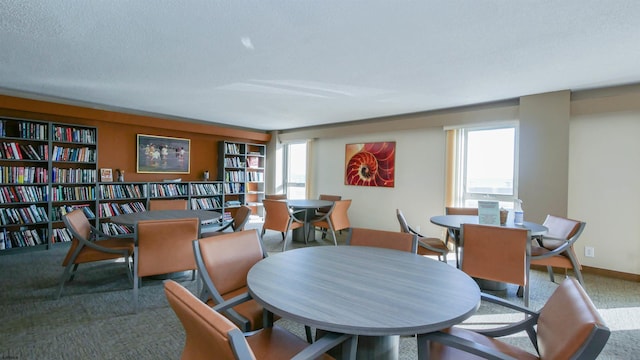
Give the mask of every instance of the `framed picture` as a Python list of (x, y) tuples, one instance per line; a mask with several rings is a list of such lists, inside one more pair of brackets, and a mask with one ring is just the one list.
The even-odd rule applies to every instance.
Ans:
[(111, 168), (104, 168), (100, 169), (100, 176), (101, 182), (112, 182), (113, 180), (113, 172)]
[(372, 143), (346, 144), (345, 152), (345, 184), (359, 186), (386, 187), (394, 187), (395, 171), (395, 142), (376, 142)]
[(190, 174), (190, 139), (138, 134), (137, 137), (137, 160), (136, 171), (139, 173), (163, 173), (186, 174)]

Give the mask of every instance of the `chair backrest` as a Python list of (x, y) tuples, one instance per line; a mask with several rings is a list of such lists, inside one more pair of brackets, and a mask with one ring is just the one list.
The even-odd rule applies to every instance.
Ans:
[(185, 199), (150, 199), (149, 202), (149, 210), (188, 210), (188, 201)]
[(400, 227), (401, 232), (408, 233), (412, 233), (412, 232), (405, 217), (403, 213), (400, 209), (396, 210), (397, 217)]
[(552, 249), (564, 244), (566, 241), (549, 239), (550, 238), (569, 240), (572, 243), (576, 241), (584, 229), (586, 223), (562, 217), (551, 215), (547, 215), (543, 225), (549, 229), (543, 240), (543, 245), (547, 248)]
[(263, 226), (264, 229), (269, 229), (278, 231), (283, 232), (287, 231), (287, 228), (291, 214), (289, 208), (289, 206), (286, 201), (265, 199), (263, 201), (265, 216)]
[(351, 204), (352, 200), (348, 199), (349, 200), (339, 200), (334, 202), (333, 208), (329, 217), (334, 230), (335, 231), (351, 228), (350, 221), (348, 215), (348, 210)]
[(214, 359), (227, 360), (234, 360), (238, 359), (235, 354), (239, 351), (233, 348), (241, 347), (241, 353), (253, 355), (241, 331), (229, 320), (201, 301), (185, 288), (171, 279), (164, 282), (164, 289), (168, 302), (184, 327), (186, 334), (186, 340), (181, 359), (186, 360)]
[(595, 359), (605, 345), (610, 335), (610, 330), (606, 325), (591, 300), (582, 287), (575, 279), (567, 278), (560, 285), (551, 296), (541, 310), (537, 324), (537, 341), (541, 359)]
[(252, 266), (266, 256), (264, 248), (256, 229), (252, 229), (199, 239), (192, 242), (197, 265), (201, 277), (208, 288), (215, 289), (221, 296), (246, 286), (247, 275)]
[(235, 232), (244, 230), (244, 227), (248, 221), (250, 216), (252, 212), (251, 208), (245, 205), (242, 206), (236, 210), (235, 216), (233, 220), (233, 229)]
[(170, 273), (197, 269), (191, 241), (198, 238), (200, 222), (199, 218), (188, 218), (186, 219), (152, 220), (139, 221), (136, 226), (137, 248), (138, 246), (137, 271), (138, 277)]
[(448, 215), (478, 215), (478, 209), (476, 208), (456, 207), (446, 207), (445, 210), (445, 214)]
[(285, 200), (287, 199), (287, 195), (285, 194), (267, 194), (266, 196), (265, 194), (265, 199), (274, 200)]
[(71, 212), (64, 215), (63, 218), (63, 222), (72, 235), (72, 244), (62, 264), (65, 267), (71, 259), (75, 251), (84, 241), (88, 241), (91, 233), (91, 226), (84, 212), (80, 209), (76, 209)]
[(529, 233), (528, 229), (470, 224), (462, 224), (461, 228), (462, 250), (462, 258), (461, 269), (470, 276), (490, 280), (522, 285), (526, 285), (530, 257), (526, 255), (530, 252)]
[[(336, 201), (341, 200), (342, 197), (338, 195), (332, 195), (323, 194), (319, 195), (319, 200)], [(318, 209), (319, 214), (320, 213), (327, 213), (331, 210), (331, 206), (326, 206), (328, 207), (322, 207)]]
[(406, 233), (360, 228), (352, 228), (347, 240), (347, 245), (356, 246), (366, 246), (384, 248), (415, 253), (417, 252), (418, 240), (416, 235)]

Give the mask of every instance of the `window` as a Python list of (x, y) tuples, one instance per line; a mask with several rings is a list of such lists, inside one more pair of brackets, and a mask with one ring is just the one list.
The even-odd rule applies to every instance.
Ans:
[(449, 141), (453, 142), (450, 147), (449, 166), (453, 169), (447, 173), (451, 174), (447, 182), (449, 188), (447, 206), (477, 207), (477, 200), (495, 200), (500, 202), (500, 206), (509, 209), (513, 209), (513, 202), (517, 197), (517, 158), (518, 124), (509, 124), (507, 125), (459, 128), (451, 131), (448, 137)]
[(287, 197), (290, 199), (306, 199), (306, 184), (307, 162), (307, 145), (306, 141), (301, 143), (293, 143), (285, 145), (285, 162), (286, 166), (285, 185)]

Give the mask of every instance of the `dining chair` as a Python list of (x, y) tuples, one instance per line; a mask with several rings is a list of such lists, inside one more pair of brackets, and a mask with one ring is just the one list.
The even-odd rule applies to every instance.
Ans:
[(185, 199), (149, 199), (149, 210), (188, 210), (188, 201)]
[(72, 281), (80, 264), (108, 260), (112, 260), (124, 258), (123, 264), (126, 269), (129, 280), (132, 280), (131, 258), (134, 252), (134, 240), (131, 238), (110, 238), (91, 225), (82, 209), (76, 209), (62, 216), (65, 225), (72, 235), (71, 245), (62, 263), (64, 270), (59, 282), (59, 286), (56, 299), (60, 298), (64, 286), (67, 281)]
[(232, 322), (219, 313), (242, 302), (247, 298), (236, 299), (213, 308), (206, 305), (185, 288), (171, 279), (164, 282), (164, 289), (168, 302), (182, 324), (186, 334), (186, 340), (181, 356), (181, 360), (196, 360), (215, 359), (219, 360), (280, 359), (317, 359), (328, 360), (334, 358), (324, 353), (342, 344), (341, 358), (355, 360), (357, 342), (357, 336), (344, 334), (328, 333), (311, 345), (278, 325), (274, 325), (249, 333), (244, 333)]
[(337, 247), (337, 240), (335, 232), (338, 231), (347, 229), (351, 227), (350, 221), (348, 215), (348, 210), (353, 200), (349, 199), (347, 200), (336, 200), (329, 212), (325, 214), (315, 218), (310, 221), (309, 232), (315, 231), (315, 228), (326, 229), (330, 229), (334, 243)]
[(142, 278), (147, 276), (160, 275), (188, 271), (192, 271), (192, 279), (195, 279), (196, 264), (192, 244), (193, 240), (198, 239), (200, 223), (199, 218), (188, 218), (184, 219), (146, 220), (137, 222), (135, 229), (136, 243), (134, 254), (134, 272), (133, 299), (134, 309), (137, 313), (138, 305), (138, 291), (142, 284)]
[(351, 228), (346, 244), (352, 246), (365, 246), (376, 247), (409, 252), (413, 253), (417, 253), (418, 245), (418, 235), (407, 233), (361, 228)]
[[(448, 229), (445, 236), (445, 244), (448, 248), (450, 239), (453, 242), (456, 262), (456, 267), (460, 268), (460, 258), (459, 251), (460, 243), (459, 239), (460, 237), (459, 230), (453, 229)], [(478, 208), (460, 207), (445, 207), (445, 215), (478, 215)]]
[(555, 283), (553, 267), (564, 268), (566, 278), (568, 269), (573, 269), (575, 276), (582, 286), (584, 286), (584, 281), (581, 272), (581, 265), (574, 250), (574, 245), (584, 230), (586, 226), (585, 222), (570, 219), (551, 215), (547, 215), (543, 225), (548, 228), (547, 234), (539, 238), (532, 244), (530, 265), (546, 266), (551, 281)]
[[(267, 230), (272, 230), (281, 232), (283, 241), (283, 246), (282, 251), (285, 251), (287, 243), (286, 236), (289, 230), (293, 230), (304, 227), (304, 210), (292, 211), (286, 201), (265, 199), (263, 201), (265, 216), (261, 234), (262, 238)], [(305, 233), (305, 243), (307, 237)], [(297, 214), (300, 217), (296, 217)]]
[(287, 195), (285, 194), (266, 194), (264, 198), (266, 199), (273, 200), (285, 200), (287, 199)]
[(447, 255), (449, 251), (448, 248), (442, 240), (438, 238), (426, 237), (422, 235), (409, 226), (407, 221), (403, 213), (400, 209), (396, 209), (396, 213), (400, 226), (402, 232), (412, 234), (418, 236), (418, 245), (417, 254), (425, 256), (437, 256), (439, 261), (447, 262)]
[[(319, 200), (322, 200), (334, 202), (340, 200), (343, 198), (339, 195), (335, 195), (321, 194), (319, 196)], [(314, 216), (316, 217), (320, 217), (327, 214), (330, 210), (331, 210), (332, 206), (327, 206), (316, 209)], [(327, 229), (323, 227), (322, 232), (322, 238), (324, 239), (326, 236)], [(339, 230), (339, 233), (342, 233), (342, 230)]]
[[(494, 303), (526, 315), (524, 320), (495, 329), (470, 330), (455, 326), (444, 331), (418, 335), (418, 353), (429, 355), (425, 358), (442, 360), (449, 359), (453, 360), (473, 358), (498, 359), (596, 359), (608, 341), (611, 332), (586, 292), (575, 279), (567, 278), (554, 291), (540, 311), (534, 311), (517, 305), (495, 296), (482, 293), (482, 300)], [(498, 337), (514, 335), (523, 331), (527, 333), (536, 353), (533, 354), (519, 346), (499, 340)]]
[(522, 286), (524, 291), (523, 298), (525, 308), (529, 306), (529, 273), (530, 235), (529, 230), (522, 228), (507, 228), (503, 227), (472, 224), (462, 224), (460, 233), (462, 245), (461, 270), (472, 277), (499, 282), (515, 284)]
[[(247, 275), (252, 266), (267, 256), (267, 253), (256, 229), (251, 229), (193, 240), (193, 251), (202, 288), (199, 296), (200, 300), (213, 307), (218, 305), (237, 296), (248, 294), (247, 281)], [(220, 312), (245, 332), (263, 328), (264, 308), (254, 300), (251, 299), (235, 306)], [(311, 331), (309, 327), (305, 327), (308, 342), (312, 341)]]
[(208, 226), (202, 229), (200, 237), (206, 237), (224, 234), (227, 229), (231, 228), (232, 232), (242, 231), (249, 220), (252, 210), (249, 206), (244, 205), (237, 208), (235, 215), (232, 220), (222, 224), (223, 225), (218, 225)]

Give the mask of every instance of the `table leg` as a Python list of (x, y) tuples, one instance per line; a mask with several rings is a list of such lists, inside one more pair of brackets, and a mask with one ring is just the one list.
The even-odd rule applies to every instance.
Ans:
[[(400, 336), (365, 336), (361, 335), (358, 336), (356, 356), (356, 360), (367, 360), (371, 359), (382, 360), (399, 360), (399, 348)], [(342, 351), (342, 345), (341, 345), (327, 352), (329, 354), (339, 359)], [(318, 338), (322, 336), (324, 332), (321, 330), (317, 330), (317, 334)]]

